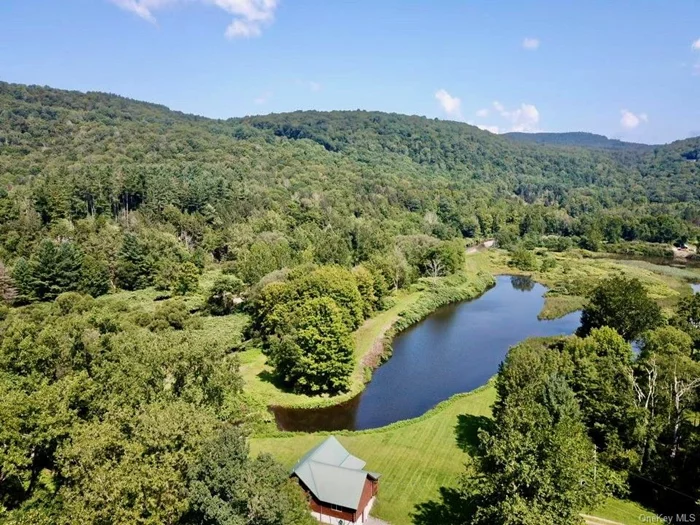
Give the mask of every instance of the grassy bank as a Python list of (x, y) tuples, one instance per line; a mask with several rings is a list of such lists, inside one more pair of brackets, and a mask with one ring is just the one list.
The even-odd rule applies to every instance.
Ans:
[(252, 348), (240, 353), (241, 371), (246, 386), (245, 390), (251, 401), (268, 405), (275, 405), (295, 407), (320, 407), (340, 403), (353, 397), (362, 391), (371, 374), (371, 368), (377, 366), (390, 350), (390, 341), (398, 332), (419, 321), (441, 306), (458, 301), (472, 299), (479, 296), (493, 284), (493, 277), (483, 272), (471, 274), (461, 274), (433, 280), (429, 279), (421, 280), (408, 291), (397, 293), (393, 307), (369, 319), (354, 333), (355, 343), (355, 368), (353, 372), (349, 391), (341, 395), (329, 397), (295, 394), (285, 390), (275, 383), (271, 369), (266, 363), (266, 358), (259, 348)]
[[(395, 525), (409, 524), (414, 505), (437, 497), (440, 486), (453, 484), (462, 470), (464, 453), (457, 442), (456, 426), (461, 415), (465, 415), (462, 433), (475, 434), (477, 417), (487, 417), (490, 413), (490, 407), (495, 399), (495, 389), (490, 386), (468, 394), (458, 395), (440, 405), (424, 416), (409, 423), (400, 423), (372, 431), (336, 433), (340, 441), (350, 452), (367, 461), (367, 468), (382, 474), (379, 500), (373, 514)], [(269, 452), (290, 468), (309, 449), (325, 438), (325, 434), (289, 434), (284, 437), (258, 438), (251, 440), (252, 453)]]
[(266, 363), (266, 357), (259, 348), (252, 348), (240, 353), (241, 363), (241, 373), (245, 382), (245, 391), (247, 395), (258, 399), (268, 405), (296, 406), (317, 407), (338, 403), (351, 398), (358, 394), (364, 387), (366, 380), (366, 373), (363, 359), (370, 353), (377, 342), (381, 345), (385, 334), (399, 317), (401, 313), (421, 299), (422, 293), (418, 291), (406, 292), (396, 295), (394, 306), (369, 319), (354, 333), (355, 345), (355, 358), (356, 364), (351, 380), (351, 387), (347, 393), (330, 398), (291, 393), (278, 386), (273, 380), (272, 369)]

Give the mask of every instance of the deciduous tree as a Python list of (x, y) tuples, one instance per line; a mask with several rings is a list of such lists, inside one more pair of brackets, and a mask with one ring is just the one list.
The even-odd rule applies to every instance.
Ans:
[(638, 338), (644, 331), (652, 329), (660, 325), (663, 320), (660, 307), (650, 298), (641, 282), (637, 278), (614, 277), (604, 280), (595, 288), (589, 300), (589, 304), (584, 308), (581, 319), (581, 325), (576, 334), (586, 337), (593, 329), (608, 326), (614, 329), (627, 341), (632, 341)]

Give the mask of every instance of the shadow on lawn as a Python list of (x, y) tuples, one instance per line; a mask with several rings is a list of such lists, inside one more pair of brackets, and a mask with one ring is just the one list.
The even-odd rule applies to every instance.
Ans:
[(463, 525), (469, 523), (473, 514), (473, 509), (465, 499), (458, 489), (453, 488), (441, 487), (439, 501), (430, 501), (416, 505), (414, 511), (411, 516), (414, 525)]
[[(414, 525), (463, 525), (470, 522), (474, 512), (473, 501), (457, 488), (440, 487), (440, 498), (415, 505), (412, 517)], [(455, 431), (456, 442), (461, 450), (470, 454), (474, 454), (478, 446), (478, 434), (481, 429), (489, 430), (494, 421), (487, 417), (468, 414), (462, 414), (458, 416)]]
[(455, 429), (456, 443), (461, 450), (470, 454), (474, 454), (478, 445), (478, 432), (482, 429), (488, 430), (493, 422), (490, 418), (483, 416), (477, 416), (469, 414), (462, 414), (457, 417), (458, 421)]
[(293, 391), (288, 385), (284, 384), (280, 377), (272, 371), (264, 370), (257, 374), (257, 375), (260, 380), (271, 384), (281, 391), (287, 393), (293, 393)]

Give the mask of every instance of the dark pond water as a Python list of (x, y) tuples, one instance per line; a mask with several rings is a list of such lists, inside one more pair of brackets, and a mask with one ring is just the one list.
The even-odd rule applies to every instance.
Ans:
[(553, 321), (541, 321), (536, 318), (544, 303), (545, 287), (526, 278), (505, 276), (498, 276), (496, 286), (477, 299), (444, 307), (436, 311), (423, 321), (407, 329), (393, 341), (393, 357), (375, 372), (372, 380), (361, 394), (344, 404), (322, 409), (296, 409), (274, 408), (277, 425), (283, 430), (310, 431), (350, 429), (357, 430), (380, 427), (401, 420), (420, 416), (438, 403), (457, 393), (470, 391), (486, 383), (497, 371), (509, 348), (528, 337), (572, 334), (580, 324), (580, 312), (574, 313)]

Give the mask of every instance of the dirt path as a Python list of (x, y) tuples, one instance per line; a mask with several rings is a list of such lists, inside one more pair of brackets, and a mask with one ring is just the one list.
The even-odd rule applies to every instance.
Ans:
[(585, 514), (581, 514), (584, 520), (587, 525), (625, 525), (618, 522), (613, 521)]
[(480, 244), (475, 246), (470, 247), (465, 250), (467, 254), (477, 253), (477, 252), (482, 250), (491, 248), (495, 246), (495, 239), (488, 239)]
[[(360, 362), (362, 367), (368, 367), (375, 370), (381, 362), (385, 350), (384, 345), (386, 333), (390, 330), (398, 318), (400, 311), (408, 308), (411, 304), (417, 300), (417, 296), (406, 304), (402, 304), (390, 310), (377, 330), (376, 323), (373, 328), (377, 331), (374, 335), (372, 344), (366, 352), (361, 357)], [(372, 319), (367, 322), (371, 323)]]

